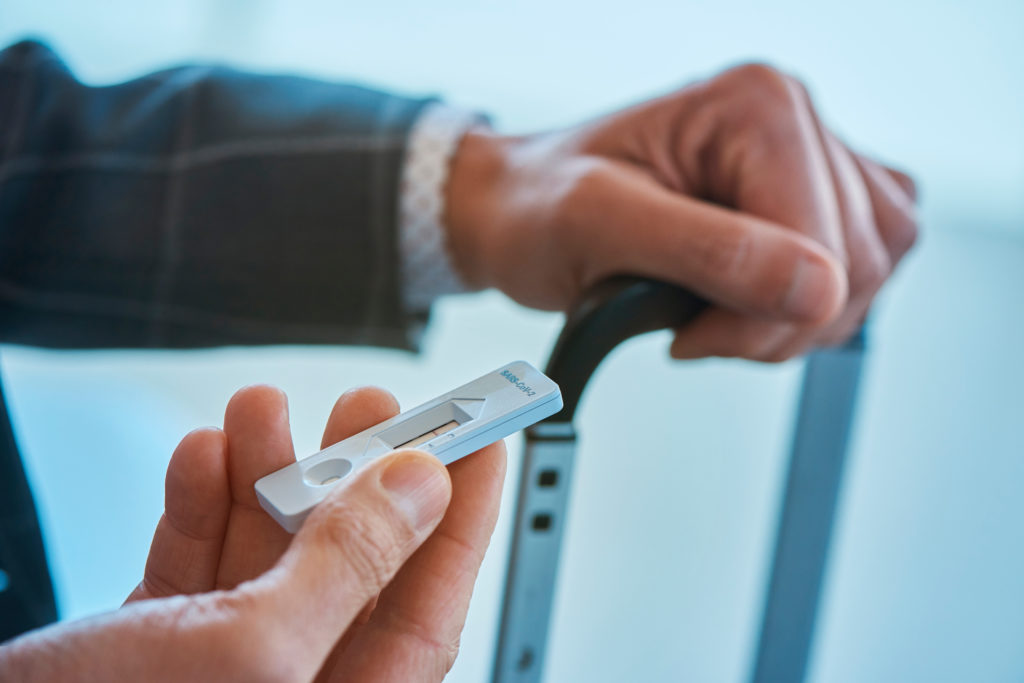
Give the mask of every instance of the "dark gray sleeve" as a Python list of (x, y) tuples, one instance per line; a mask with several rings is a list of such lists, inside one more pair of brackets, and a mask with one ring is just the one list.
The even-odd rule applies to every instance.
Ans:
[(426, 101), (407, 99), (359, 87), (286, 76), (253, 75), (211, 66), (179, 67), (109, 87), (91, 87), (78, 82), (54, 53), (36, 42), (22, 42), (0, 52), (0, 342), (57, 347), (182, 347), (236, 344), (303, 343), (375, 344), (409, 348), (421, 322), (402, 310), (396, 230), (399, 177), (408, 129)]

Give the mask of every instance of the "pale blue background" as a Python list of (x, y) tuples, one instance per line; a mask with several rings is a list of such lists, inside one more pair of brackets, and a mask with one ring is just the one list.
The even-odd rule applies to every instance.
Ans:
[[(1024, 681), (1024, 366), (1024, 2), (990, 2), (723, 3), (482, 1), (356, 3), (270, 0), (107, 2), (5, 0), (0, 6), (0, 43), (32, 32), (52, 42), (86, 80), (107, 82), (186, 60), (221, 60), (259, 70), (297, 70), (328, 78), (354, 78), (409, 92), (440, 92), (456, 103), (487, 110), (507, 132), (565, 125), (747, 59), (770, 60), (806, 78), (828, 121), (855, 145), (914, 171), (922, 185), (924, 238), (880, 303), (811, 677), (817, 682)], [(582, 409), (582, 443), (548, 664), (549, 681), (741, 681), (748, 670), (800, 364), (770, 367), (715, 361), (674, 366), (665, 359), (666, 337), (657, 335), (628, 345), (600, 372)], [(515, 357), (542, 363), (559, 324), (558, 317), (521, 310), (494, 293), (440, 305), (421, 356), (362, 349), (231, 350), (185, 353), (57, 353), (7, 348), (1, 354), (14, 417), (41, 508), (64, 614), (73, 617), (116, 606), (139, 578), (152, 529), (159, 514), (165, 460), (182, 434), (200, 424), (217, 423), (233, 389), (256, 380), (278, 384), (289, 392), (298, 452), (314, 451), (329, 407), (339, 392), (360, 382), (387, 385), (408, 406)], [(480, 580), (452, 681), (483, 681), (489, 668), (508, 541), (510, 476), (503, 515)]]

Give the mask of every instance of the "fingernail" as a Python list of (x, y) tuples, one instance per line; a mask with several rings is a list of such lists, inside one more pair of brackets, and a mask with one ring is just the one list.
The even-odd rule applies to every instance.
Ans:
[(829, 317), (834, 307), (836, 275), (829, 265), (817, 259), (801, 258), (798, 263), (789, 290), (783, 303), (784, 311), (791, 316), (812, 321), (822, 321)]
[(449, 497), (449, 484), (448, 479), (442, 467), (428, 456), (420, 454), (402, 454), (386, 467), (381, 476), (381, 483), (416, 529), (422, 529), (430, 526), (440, 519), (448, 505)]

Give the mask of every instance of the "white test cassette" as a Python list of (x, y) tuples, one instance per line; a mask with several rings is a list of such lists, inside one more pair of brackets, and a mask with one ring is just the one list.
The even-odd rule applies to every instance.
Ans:
[(427, 402), (263, 477), (255, 483), (256, 494), (262, 507), (289, 532), (294, 533), (317, 504), (342, 480), (375, 459), (400, 448), (415, 448), (435, 455), (446, 465), (556, 413), (562, 408), (562, 397), (558, 385), (527, 362), (515, 361)]

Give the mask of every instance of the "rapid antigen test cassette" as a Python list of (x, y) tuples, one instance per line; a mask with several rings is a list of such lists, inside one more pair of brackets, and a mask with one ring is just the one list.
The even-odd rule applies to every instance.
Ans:
[(396, 449), (415, 448), (435, 455), (446, 465), (556, 413), (562, 408), (562, 397), (557, 384), (526, 362), (517, 360), (473, 381), (261, 478), (254, 485), (261, 506), (290, 533), (296, 532), (310, 512), (344, 478), (374, 460)]

